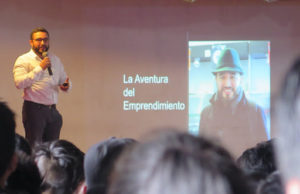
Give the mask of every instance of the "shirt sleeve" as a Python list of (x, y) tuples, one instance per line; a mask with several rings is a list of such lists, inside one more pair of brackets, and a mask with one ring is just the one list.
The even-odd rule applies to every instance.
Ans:
[(36, 81), (42, 78), (43, 70), (39, 65), (30, 70), (30, 63), (25, 61), (23, 58), (19, 57), (16, 61), (14, 65), (13, 73), (14, 77), (15, 86), (19, 89), (23, 89), (29, 87)]
[[(67, 75), (64, 69), (64, 66), (60, 60), (60, 59), (57, 58), (60, 68), (59, 77), (59, 85), (62, 85), (66, 80), (68, 76)], [(70, 91), (72, 87), (72, 83), (70, 79), (69, 80), (69, 87), (67, 91), (65, 92), (69, 92)]]

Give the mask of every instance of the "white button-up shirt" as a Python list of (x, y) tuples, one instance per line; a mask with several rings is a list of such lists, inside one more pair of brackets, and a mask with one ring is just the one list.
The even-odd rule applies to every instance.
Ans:
[[(29, 101), (47, 105), (57, 104), (58, 100), (59, 85), (63, 84), (66, 80), (67, 76), (64, 70), (64, 67), (59, 58), (53, 54), (48, 53), (51, 63), (51, 68), (54, 75), (50, 76), (46, 68), (44, 71), (40, 66), (42, 60), (32, 49), (28, 52), (18, 57), (14, 65), (13, 71), (15, 84), (18, 89), (24, 89), (23, 95), (23, 99)], [(69, 91), (71, 88), (71, 81), (70, 84)]]

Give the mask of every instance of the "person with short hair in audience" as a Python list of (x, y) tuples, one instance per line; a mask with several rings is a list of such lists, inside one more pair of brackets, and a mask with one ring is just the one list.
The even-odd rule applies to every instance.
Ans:
[(41, 192), (40, 187), (42, 180), (35, 162), (34, 161), (31, 157), (23, 152), (17, 152), (18, 158), (18, 162), (16, 170), (8, 177), (6, 185), (6, 189), (10, 191), (15, 194), (40, 194)]
[(119, 157), (124, 149), (136, 143), (136, 141), (132, 139), (128, 138), (113, 138), (115, 137), (102, 141), (92, 146), (88, 151), (85, 156), (84, 163), (85, 176), (86, 188), (86, 194), (106, 194), (107, 190), (109, 177), (116, 162)]
[(16, 148), (14, 149), (18, 152), (23, 152), (30, 156), (32, 154), (32, 150), (30, 145), (28, 141), (22, 136), (16, 133), (15, 139), (16, 143)]
[(14, 193), (15, 194), (40, 194), (41, 177), (40, 176), (39, 171), (36, 165), (36, 164), (31, 156), (32, 151), (30, 146), (27, 140), (23, 137), (17, 134), (16, 134), (15, 138), (16, 142), (16, 146), (15, 150), (18, 157), (18, 161), (16, 169), (8, 178), (6, 184), (6, 189)]
[(83, 169), (84, 153), (72, 143), (68, 141), (64, 140), (57, 140), (50, 142), (46, 142), (35, 147), (34, 153), (34, 157), (42, 177), (43, 181), (41, 186), (42, 192), (50, 194), (71, 194), (78, 193), (82, 183), (84, 182), (84, 173)]
[(230, 154), (223, 148), (202, 137), (198, 137), (182, 132), (169, 131), (161, 133), (157, 136), (134, 146), (129, 150), (124, 152), (118, 161), (113, 172), (110, 183), (109, 194), (248, 194), (252, 193), (251, 189), (248, 185), (247, 180), (240, 169), (235, 164)]
[(237, 164), (250, 179), (253, 187), (257, 188), (258, 184), (265, 179), (273, 172), (277, 170), (277, 168), (275, 158), (274, 142), (277, 140), (273, 139), (272, 139), (270, 140), (259, 143), (254, 147), (248, 149), (244, 151), (242, 155), (237, 159)]
[(15, 129), (16, 125), (15, 120), (15, 116), (13, 112), (4, 102), (0, 102), (0, 194), (5, 194), (10, 192), (5, 191), (5, 183), (10, 174), (15, 170), (17, 163), (17, 157), (15, 153)]

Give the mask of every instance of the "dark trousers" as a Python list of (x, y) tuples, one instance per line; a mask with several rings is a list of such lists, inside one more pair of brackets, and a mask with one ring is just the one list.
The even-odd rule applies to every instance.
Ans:
[(54, 105), (49, 106), (36, 103), (29, 101), (24, 101), (23, 106), (22, 113), (22, 117), (23, 123), (25, 130), (25, 135), (31, 146), (33, 146), (37, 143), (41, 143), (42, 142), (55, 140), (59, 138), (60, 132), (62, 125), (62, 117)]

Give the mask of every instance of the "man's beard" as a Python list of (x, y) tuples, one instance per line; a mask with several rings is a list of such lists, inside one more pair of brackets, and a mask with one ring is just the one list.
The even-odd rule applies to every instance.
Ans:
[[(243, 88), (239, 87), (235, 89), (230, 87), (229, 87), (222, 89), (218, 94), (217, 93), (218, 97), (223, 103), (228, 105), (236, 102), (236, 101), (239, 97), (242, 90), (242, 89)], [(223, 92), (225, 89), (229, 89), (232, 90), (233, 93), (232, 96), (226, 96), (226, 93), (224, 98), (223, 93)]]
[(224, 101), (230, 101), (235, 98), (235, 97), (237, 94), (236, 90), (231, 87), (226, 87), (222, 88), (222, 89), (220, 93), (221, 96)]
[(49, 46), (42, 46), (38, 47), (33, 47), (34, 52), (38, 55), (42, 56), (43, 51), (44, 52), (47, 52), (49, 50)]

